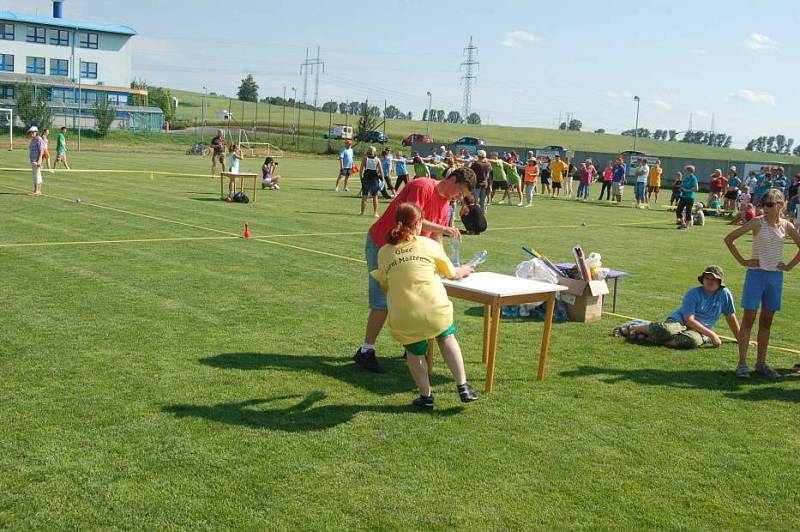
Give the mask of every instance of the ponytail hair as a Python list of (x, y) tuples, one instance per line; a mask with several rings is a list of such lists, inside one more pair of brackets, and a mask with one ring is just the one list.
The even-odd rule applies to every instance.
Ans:
[(387, 236), (387, 242), (393, 245), (410, 240), (414, 233), (414, 229), (417, 223), (423, 219), (423, 213), (420, 207), (413, 203), (407, 202), (399, 205), (395, 213), (395, 223), (390, 230)]

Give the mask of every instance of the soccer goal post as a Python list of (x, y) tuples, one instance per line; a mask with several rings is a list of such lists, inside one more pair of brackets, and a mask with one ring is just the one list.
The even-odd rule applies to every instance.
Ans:
[(13, 126), (14, 122), (13, 115), (13, 110), (9, 108), (0, 108), (0, 117), (8, 115), (8, 124), (9, 146), (9, 151), (13, 150)]

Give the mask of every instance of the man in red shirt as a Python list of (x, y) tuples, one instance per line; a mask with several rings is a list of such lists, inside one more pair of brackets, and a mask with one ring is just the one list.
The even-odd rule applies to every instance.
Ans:
[(449, 204), (450, 200), (458, 200), (476, 187), (476, 175), (470, 168), (458, 168), (445, 179), (438, 181), (428, 178), (417, 178), (410, 182), (395, 198), (383, 214), (371, 227), (366, 238), (365, 252), (367, 264), (367, 274), (369, 281), (369, 309), (364, 344), (356, 352), (354, 359), (357, 364), (368, 371), (379, 373), (384, 371), (378, 362), (375, 353), (375, 343), (387, 317), (386, 294), (376, 280), (368, 274), (378, 266), (378, 250), (387, 243), (387, 236), (390, 230), (395, 224), (395, 211), (401, 203), (410, 202), (419, 206), (424, 214), (421, 234), (441, 242), (443, 235), (460, 239), (461, 235), (458, 229), (447, 225)]

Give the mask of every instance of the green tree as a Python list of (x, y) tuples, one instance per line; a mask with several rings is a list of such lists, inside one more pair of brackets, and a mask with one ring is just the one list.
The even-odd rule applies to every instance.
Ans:
[(602, 128), (601, 128), (594, 130), (594, 133), (602, 134), (606, 133), (606, 130)]
[(481, 119), (478, 113), (472, 112), (466, 119), (467, 124), (480, 125), (481, 123)]
[(581, 131), (582, 126), (582, 122), (580, 120), (576, 119), (571, 119), (568, 125), (567, 124), (567, 129), (571, 131)]
[[(140, 95), (142, 94), (131, 94), (131, 105), (136, 106), (148, 106), (148, 94)], [(130, 83), (130, 89), (148, 90), (147, 82), (143, 79), (136, 79)]]
[(93, 106), (93, 113), (96, 120), (96, 127), (98, 132), (102, 137), (106, 136), (116, 115), (116, 108), (110, 104), (107, 97), (101, 94)]
[(18, 88), (15, 102), (17, 115), (24, 125), (26, 129), (35, 125), (41, 130), (51, 128), (52, 124), (52, 111), (50, 107), (49, 96), (49, 90), (42, 87), (37, 87), (29, 83), (23, 83)]
[(167, 89), (159, 87), (148, 87), (148, 99), (150, 104), (160, 108), (163, 113), (165, 123), (171, 122), (175, 115), (175, 111), (172, 105), (172, 97), (171, 92)]
[(356, 138), (362, 138), (367, 134), (375, 129), (379, 117), (372, 113), (367, 101), (360, 105), (361, 111), (359, 119), (357, 123), (356, 132)]
[(259, 86), (255, 81), (252, 74), (248, 74), (242, 81), (237, 94), (239, 100), (243, 101), (256, 102), (257, 100)]
[(338, 110), (338, 106), (337, 102), (333, 101), (330, 101), (323, 104), (322, 109), (321, 107), (322, 112), (334, 113)]
[(461, 123), (461, 116), (459, 112), (457, 111), (450, 111), (447, 116), (446, 122), (455, 124), (457, 123)]

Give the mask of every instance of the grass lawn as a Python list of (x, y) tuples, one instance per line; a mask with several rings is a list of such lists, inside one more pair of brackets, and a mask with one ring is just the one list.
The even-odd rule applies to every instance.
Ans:
[[(687, 352), (634, 345), (610, 336), (610, 329), (624, 318), (607, 316), (595, 324), (555, 324), (546, 381), (534, 382), (542, 323), (503, 319), (493, 394), (463, 408), (440, 357), (433, 376), (438, 409), (433, 414), (415, 412), (408, 406), (416, 392), (396, 344), (385, 331), (377, 347), (388, 372), (378, 376), (358, 371), (349, 359), (362, 338), (367, 307), (363, 239), (372, 219), (359, 217), (356, 195), (332, 192), (335, 159), (284, 159), (279, 170), (285, 181), (281, 191), (260, 194), (256, 205), (227, 204), (218, 200), (218, 181), (204, 177), (148, 176), (148, 169), (169, 173), (207, 173), (207, 160), (175, 153), (70, 152), (73, 167), (98, 171), (44, 174), (44, 197), (30, 197), (30, 171), (0, 172), (0, 300), (4, 308), (0, 354), (0, 529), (184, 528), (421, 529), (797, 529), (800, 379), (736, 381), (736, 344)], [(483, 269), (508, 273), (524, 258), (519, 246), (532, 245), (556, 260), (567, 260), (575, 242), (602, 254), (606, 265), (632, 273), (620, 283), (618, 313), (659, 320), (673, 310), (705, 264), (722, 264), (738, 304), (744, 275), (722, 244), (729, 227), (718, 219), (689, 232), (675, 231), (671, 212), (536, 198), (534, 209), (496, 206), (489, 213), (490, 230), (480, 237), (466, 237), (461, 254), (490, 251)], [(470, 381), (482, 392), (485, 374), (480, 351), (482, 317), (472, 304), (455, 300), (456, 317)], [(795, 347), (799, 289), (795, 273), (789, 273), (771, 337), (775, 346)], [(769, 361), (782, 372), (800, 360), (800, 355), (774, 349)], [(26, 152), (3, 153), (0, 166), (25, 168)], [(260, 161), (247, 159), (242, 170), (256, 170)], [(249, 222), (251, 240), (237, 238)], [(109, 170), (143, 170), (133, 175)]]

